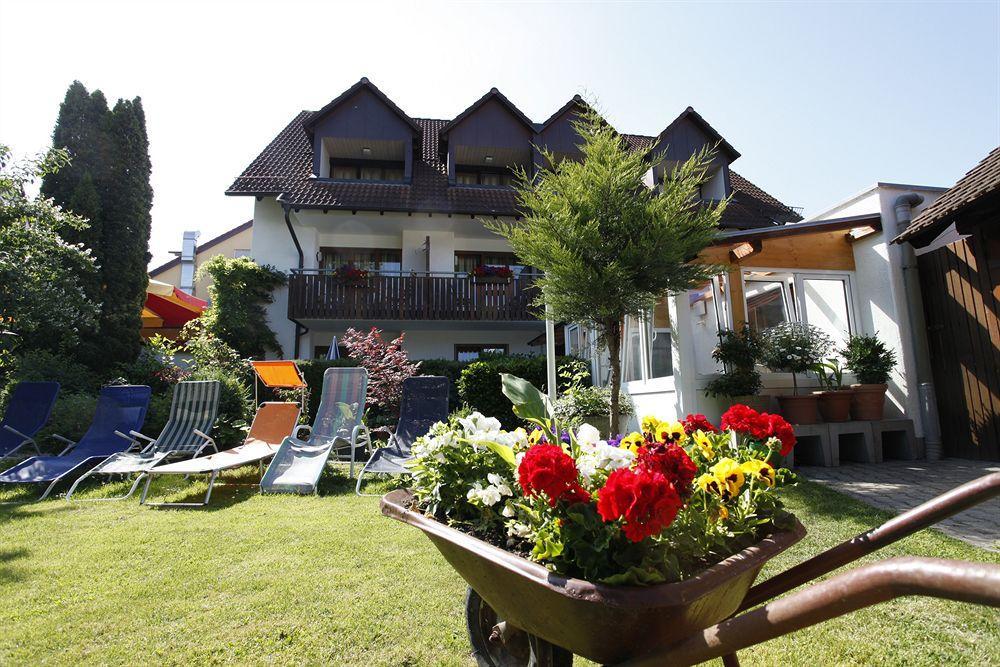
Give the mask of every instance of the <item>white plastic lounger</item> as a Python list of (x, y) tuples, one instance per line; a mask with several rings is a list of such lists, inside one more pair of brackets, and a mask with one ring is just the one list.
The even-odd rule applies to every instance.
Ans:
[[(297, 423), (300, 413), (300, 407), (297, 403), (267, 402), (260, 405), (244, 443), (231, 449), (196, 458), (158, 466), (148, 471), (148, 477), (139, 503), (151, 506), (201, 507), (209, 504), (215, 481), (221, 471), (256, 463), (261, 464), (276, 453), (282, 441), (291, 434)], [(209, 475), (208, 489), (202, 502), (179, 503), (161, 502), (146, 502), (152, 478), (158, 475)]]
[[(305, 494), (316, 493), (318, 482), (332, 451), (349, 449), (352, 475), (357, 450), (366, 447), (370, 441), (368, 431), (361, 422), (364, 411), (368, 375), (366, 369), (358, 367), (335, 367), (325, 370), (321, 401), (312, 427), (300, 426), (294, 436), (285, 438), (261, 481), (261, 491), (267, 493), (283, 492)], [(300, 430), (310, 430), (308, 439), (303, 440), (298, 437)]]

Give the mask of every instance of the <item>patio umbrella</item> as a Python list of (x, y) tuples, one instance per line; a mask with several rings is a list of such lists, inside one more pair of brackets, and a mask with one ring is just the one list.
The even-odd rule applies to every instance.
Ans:
[(208, 305), (207, 301), (198, 298), (170, 284), (150, 279), (147, 288), (146, 300), (142, 312), (143, 329), (178, 329), (188, 322), (199, 317)]

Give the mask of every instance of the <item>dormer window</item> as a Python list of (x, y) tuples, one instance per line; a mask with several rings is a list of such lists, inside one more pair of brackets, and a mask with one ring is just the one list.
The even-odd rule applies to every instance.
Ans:
[(399, 161), (353, 160), (330, 158), (330, 178), (337, 180), (379, 181), (386, 182), (404, 182), (404, 162)]
[(505, 186), (510, 187), (513, 183), (513, 175), (508, 171), (497, 169), (492, 169), (478, 168), (459, 165), (456, 170), (456, 184), (470, 186), (492, 186), (496, 187)]

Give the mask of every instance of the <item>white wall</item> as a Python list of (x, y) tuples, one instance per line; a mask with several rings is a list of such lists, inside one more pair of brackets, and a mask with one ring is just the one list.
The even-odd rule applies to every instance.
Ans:
[[(490, 344), (507, 345), (511, 354), (544, 354), (544, 346), (530, 346), (526, 343), (542, 333), (542, 327), (540, 323), (537, 330), (520, 329), (516, 330), (480, 330), (457, 327), (449, 328), (445, 325), (435, 329), (425, 329), (401, 328), (405, 333), (404, 348), (413, 359), (453, 359), (455, 354), (454, 344)], [(348, 324), (334, 324), (328, 328), (315, 328), (302, 338), (302, 357), (312, 357), (314, 346), (328, 346), (334, 334), (341, 342)], [(383, 338), (388, 342), (400, 334), (401, 329), (398, 323), (389, 323), (384, 328), (380, 326)], [(366, 330), (369, 327), (358, 327)]]

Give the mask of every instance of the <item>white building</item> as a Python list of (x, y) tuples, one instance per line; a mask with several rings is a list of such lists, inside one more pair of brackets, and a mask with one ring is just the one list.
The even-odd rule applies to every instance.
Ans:
[[(585, 104), (576, 96), (541, 124), (531, 121), (495, 88), (451, 120), (412, 118), (364, 78), (317, 112), (300, 112), (235, 181), (226, 194), (254, 197), (253, 258), (290, 273), (289, 287), (276, 293), (267, 315), (287, 358), (324, 355), (333, 336), (340, 337), (347, 328), (379, 327), (389, 335), (405, 331), (407, 351), (415, 358), (473, 358), (486, 349), (508, 353), (541, 353), (543, 326), (530, 306), (534, 272), (518, 263), (506, 241), (484, 228), (483, 218), (517, 219), (518, 213), (511, 181), (512, 168), (532, 172), (542, 160), (539, 145), (564, 158), (578, 156), (578, 138), (570, 123)], [(657, 182), (665, 168), (707, 145), (718, 146), (713, 168), (701, 191), (705, 200), (733, 197), (722, 223), (726, 229), (771, 228), (800, 217), (729, 168), (740, 154), (690, 107), (656, 136), (621, 134), (624, 143), (651, 156), (648, 182)], [(663, 337), (654, 343), (660, 369), (667, 353)], [(567, 330), (573, 350), (579, 350), (579, 330)], [(474, 277), (476, 271), (497, 273), (501, 276)], [(361, 276), (344, 268), (367, 271)]]

